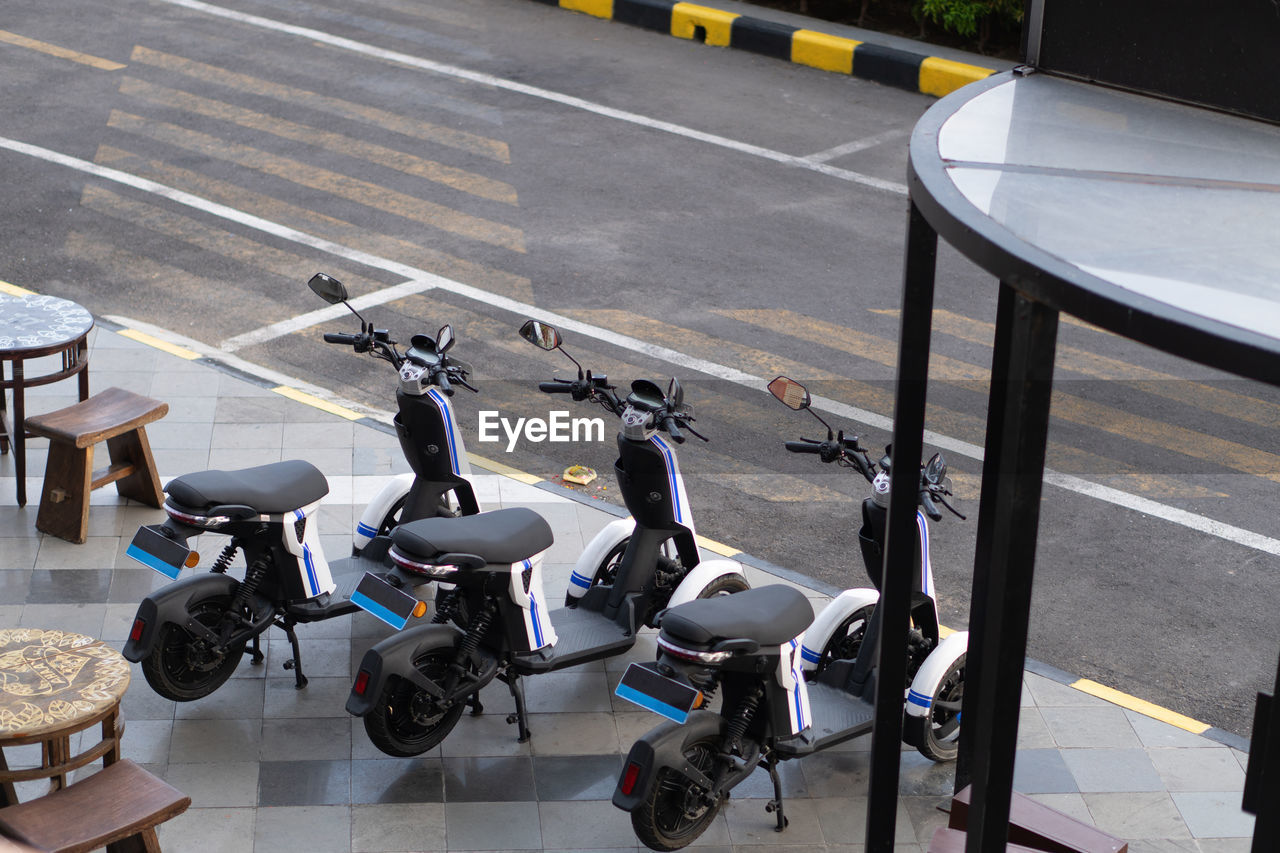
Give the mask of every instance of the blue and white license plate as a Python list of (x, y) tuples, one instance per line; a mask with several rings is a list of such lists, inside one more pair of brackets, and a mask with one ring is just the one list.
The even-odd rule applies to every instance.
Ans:
[(366, 572), (351, 596), (351, 601), (364, 610), (397, 630), (402, 630), (421, 602), (417, 598), (397, 588), (378, 575)]
[(160, 573), (171, 580), (176, 580), (192, 551), (182, 542), (175, 541), (159, 531), (159, 525), (140, 527), (126, 551), (127, 556)]
[(656, 664), (631, 663), (628, 667), (615, 691), (617, 696), (680, 724), (686, 722), (692, 709), (697, 705), (701, 697), (701, 692), (688, 685), (662, 675), (656, 671)]

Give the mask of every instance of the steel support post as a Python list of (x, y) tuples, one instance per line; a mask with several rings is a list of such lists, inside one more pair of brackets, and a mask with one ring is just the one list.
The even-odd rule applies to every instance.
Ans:
[(1058, 311), (1031, 301), (1002, 281), (999, 296), (970, 615), (970, 637), (966, 670), (957, 788), (973, 782), (966, 853), (1003, 853), (1006, 845), (1027, 637), (1058, 321)]
[(920, 477), (937, 244), (937, 235), (913, 203), (909, 212), (899, 346), (891, 468), (890, 500), (881, 593), (881, 617), (866, 837), (866, 853), (891, 853), (894, 847), (900, 765), (907, 640), (916, 537), (916, 508)]
[[(1253, 761), (1259, 762), (1256, 771), (1259, 775), (1256, 801), (1260, 806), (1256, 814), (1251, 853), (1272, 853), (1280, 848), (1280, 810), (1275, 809), (1274, 804), (1280, 803), (1280, 660), (1278, 660), (1276, 680), (1270, 703), (1269, 718), (1254, 720), (1254, 734), (1266, 730), (1265, 742), (1260, 749), (1256, 738), (1251, 746), (1250, 771), (1254, 771)], [(1258, 750), (1260, 754), (1254, 755), (1253, 750)]]

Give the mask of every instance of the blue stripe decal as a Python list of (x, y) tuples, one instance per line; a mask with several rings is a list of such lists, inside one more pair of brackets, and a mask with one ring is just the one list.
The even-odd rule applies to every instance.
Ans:
[[(531, 618), (534, 634), (534, 639), (536, 644), (535, 648), (541, 648), (545, 645), (539, 622), (539, 611), (536, 597), (533, 593), (533, 586), (531, 582), (529, 593)], [(521, 571), (527, 570), (532, 568), (530, 559), (526, 559), (521, 564)]]
[(801, 658), (806, 662), (817, 663), (820, 661), (820, 653), (812, 650), (805, 646), (801, 646)]
[(932, 705), (932, 698), (919, 693), (914, 690), (909, 690), (908, 698), (908, 702), (927, 709)]
[(402, 618), (357, 590), (351, 595), (350, 600), (359, 607), (397, 630), (403, 630), (409, 618)]
[(661, 451), (666, 465), (668, 481), (672, 497), (674, 520), (684, 525), (684, 512), (683, 507), (680, 503), (679, 489), (675, 476), (673, 461), (674, 457), (671, 448), (659, 436), (655, 435), (650, 439)]
[(356, 530), (358, 534), (370, 537), (371, 538), (377, 536), (377, 530), (361, 522), (357, 524)]
[(922, 558), (921, 579), (922, 593), (931, 596), (928, 581), (930, 574), (929, 536), (927, 522), (922, 511), (917, 510), (917, 521), (919, 532)]
[(591, 584), (591, 580), (575, 571), (571, 574), (570, 581), (573, 585), (581, 587), (584, 589), (589, 589)]
[(444, 421), (446, 442), (450, 457), (451, 469), (454, 474), (459, 474), (460, 470), (454, 433), (455, 425), (450, 405), (446, 396), (436, 388), (428, 388), (428, 394), (437, 404), (441, 411)]
[(791, 640), (790, 645), (793, 652), (792, 659), (793, 663), (791, 667), (791, 676), (795, 685), (792, 689), (798, 725), (801, 731), (808, 726), (804, 716), (800, 691), (801, 690), (802, 678), (797, 672), (794, 665), (794, 651), (797, 646), (796, 640)]
[(655, 699), (632, 688), (621, 684), (614, 690), (616, 695), (639, 706), (656, 713), (679, 724), (685, 723), (689, 715), (680, 709)]
[(181, 572), (181, 567), (176, 567), (153, 556), (131, 544), (126, 551), (126, 556), (130, 557), (140, 563), (158, 572), (171, 580), (176, 580)]
[[(318, 579), (314, 567), (312, 552), (307, 545), (301, 543), (303, 550), (302, 560), (306, 573), (305, 583), (307, 583), (310, 597), (320, 593)], [(303, 521), (306, 515), (300, 510), (294, 510), (295, 521)]]

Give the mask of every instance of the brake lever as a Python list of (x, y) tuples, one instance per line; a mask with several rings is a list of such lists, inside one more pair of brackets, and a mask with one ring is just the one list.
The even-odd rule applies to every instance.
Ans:
[(939, 492), (934, 494), (935, 499), (961, 520), (966, 520), (966, 516), (958, 511), (958, 510), (947, 501), (942, 492)]

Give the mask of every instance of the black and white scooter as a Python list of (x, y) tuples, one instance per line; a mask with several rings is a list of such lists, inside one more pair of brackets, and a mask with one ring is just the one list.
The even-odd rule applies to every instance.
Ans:
[[(403, 452), (414, 473), (393, 477), (366, 508), (356, 529), (352, 556), (328, 563), (320, 544), (316, 512), (330, 488), (323, 474), (310, 462), (295, 460), (232, 471), (212, 470), (183, 475), (166, 484), (168, 521), (140, 528), (126, 554), (176, 582), (149, 595), (140, 603), (123, 655), (141, 664), (144, 677), (156, 692), (174, 701), (191, 701), (211, 694), (231, 676), (249, 646), (252, 664), (261, 663), (260, 634), (273, 625), (284, 629), (294, 654), (284, 667), (294, 670), (296, 687), (306, 686), (294, 626), (354, 613), (362, 594), (356, 589), (367, 571), (386, 575), (389, 534), (397, 523), (424, 517), (470, 515), (480, 512), (462, 437), (449, 400), (455, 384), (476, 391), (466, 382), (471, 367), (447, 354), (455, 342), (451, 326), (445, 324), (436, 336), (416, 334), (403, 354), (385, 330), (375, 329), (362, 318), (360, 334), (326, 333), (324, 339), (389, 362), (398, 372), (396, 428)], [(183, 567), (196, 567), (200, 556), (188, 548), (188, 539), (209, 532), (231, 537), (207, 572), (176, 581)], [(358, 317), (341, 282), (319, 273), (308, 282), (312, 290), (330, 304), (345, 304)], [(238, 551), (243, 551), (246, 568), (242, 581), (226, 573)]]
[[(530, 738), (520, 677), (545, 673), (625, 653), (635, 645), (638, 630), (669, 605), (748, 589), (737, 564), (727, 560), (700, 561), (688, 499), (673, 445), (682, 443), (693, 419), (675, 379), (665, 394), (653, 381), (635, 380), (626, 399), (620, 399), (605, 377), (578, 369), (577, 379), (539, 383), (544, 392), (570, 394), (575, 400), (595, 402), (622, 419), (615, 470), (630, 519), (605, 529), (579, 561), (563, 608), (549, 612), (543, 589), (541, 558), (554, 539), (546, 521), (528, 508), (508, 508), (465, 519), (425, 519), (400, 526), (393, 532), (390, 556), (400, 572), (453, 583), (467, 616), (459, 620), (443, 605), (430, 624), (409, 629), (380, 642), (365, 654), (346, 706), (351, 714), (363, 717), (371, 741), (384, 753), (401, 756), (418, 755), (441, 743), (469, 705), (480, 714), (479, 691), (495, 678), (507, 683), (517, 708), (507, 721), (517, 723), (520, 742)], [(520, 329), (523, 337), (547, 351), (561, 348), (559, 332), (545, 324), (530, 320)], [(665, 542), (674, 542), (676, 557), (661, 553)]]
[[(771, 584), (723, 600), (695, 601), (660, 613), (657, 663), (630, 665), (616, 694), (670, 719), (633, 744), (613, 796), (614, 805), (630, 813), (636, 836), (650, 849), (670, 851), (692, 844), (713, 821), (731, 790), (762, 765), (770, 774), (775, 794), (767, 809), (776, 813), (778, 832), (786, 827), (777, 763), (809, 755), (872, 730), (879, 618), (877, 589), (850, 589), (837, 596), (815, 621), (809, 599), (792, 587)], [(944, 497), (950, 493), (944, 460), (937, 454), (922, 467), (917, 518), (919, 548), (913, 587), (907, 680), (904, 686), (904, 740), (934, 761), (952, 760), (957, 753), (968, 632), (940, 636), (929, 550), (928, 519), (941, 519), (938, 502), (959, 516)], [(873, 495), (863, 500), (859, 536), (868, 575), (879, 586), (888, 502), (887, 456), (876, 467), (856, 439), (829, 429), (826, 441), (785, 442), (788, 451), (817, 454), (821, 460), (856, 469), (873, 484)], [(800, 384), (781, 376), (769, 384), (770, 391), (792, 409), (809, 407), (809, 392)], [(706, 710), (715, 693), (722, 694), (722, 711)]]

